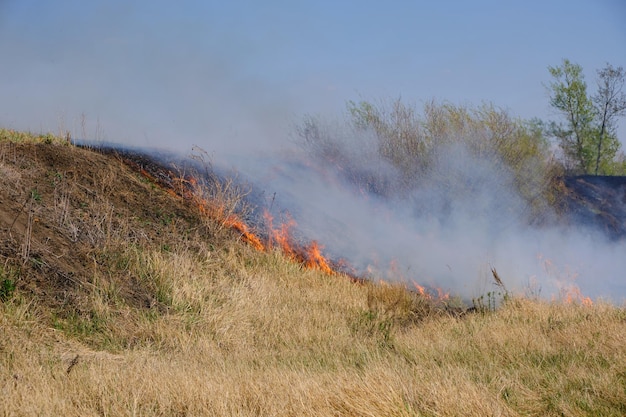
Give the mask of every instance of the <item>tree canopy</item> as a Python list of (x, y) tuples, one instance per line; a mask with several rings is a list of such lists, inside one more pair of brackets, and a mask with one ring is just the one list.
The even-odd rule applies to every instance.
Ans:
[(595, 94), (589, 95), (581, 66), (564, 58), (561, 66), (547, 67), (553, 79), (548, 85), (551, 106), (562, 116), (565, 122), (550, 122), (550, 134), (557, 139), (561, 149), (565, 166), (571, 172), (581, 174), (608, 175), (622, 173), (624, 167), (623, 154), (619, 154), (620, 143), (617, 137), (617, 119), (626, 114), (626, 96), (622, 91), (626, 75), (622, 67), (615, 68), (610, 63), (598, 72), (598, 89)]

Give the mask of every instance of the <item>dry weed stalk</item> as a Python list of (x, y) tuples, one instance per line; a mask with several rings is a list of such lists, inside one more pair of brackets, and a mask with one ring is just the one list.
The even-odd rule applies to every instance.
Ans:
[(69, 192), (65, 190), (61, 191), (60, 192), (57, 187), (55, 190), (55, 204), (58, 209), (58, 225), (62, 226), (66, 225), (68, 221), (70, 208), (69, 201)]
[(214, 170), (208, 153), (200, 147), (194, 146), (190, 158), (198, 164), (198, 169), (184, 169), (174, 166), (178, 173), (173, 180), (173, 184), (175, 193), (189, 200), (194, 206), (198, 208), (203, 216), (205, 226), (217, 233), (219, 233), (232, 228), (233, 219), (244, 219), (249, 215), (251, 208), (246, 201), (246, 197), (250, 194), (250, 189), (240, 182), (236, 174), (228, 176), (220, 176)]
[(32, 229), (34, 217), (32, 198), (30, 201), (28, 212), (28, 218), (26, 228), (24, 234), (24, 241), (22, 247), (22, 252), (21, 254), (23, 263), (25, 264), (28, 261), (30, 254), (32, 238)]
[(495, 267), (491, 267), (491, 269), (492, 275), (497, 286), (501, 288), (506, 293), (507, 291), (505, 286), (499, 275), (496, 270)]

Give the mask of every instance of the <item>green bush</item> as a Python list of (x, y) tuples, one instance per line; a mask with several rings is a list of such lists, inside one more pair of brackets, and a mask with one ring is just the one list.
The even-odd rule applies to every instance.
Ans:
[[(368, 101), (348, 102), (348, 117), (339, 125), (328, 124), (317, 118), (307, 117), (298, 131), (303, 146), (309, 154), (318, 160), (335, 167), (346, 179), (361, 190), (380, 195), (399, 197), (430, 186), (445, 191), (453, 198), (471, 194), (483, 180), (499, 179), (502, 190), (515, 190), (527, 207), (523, 211), (531, 223), (541, 221), (548, 208), (556, 203), (557, 195), (555, 181), (561, 171), (551, 157), (551, 153), (540, 122), (515, 119), (506, 111), (489, 104), (473, 107), (431, 102), (425, 104), (422, 113), (414, 106), (396, 100), (389, 103), (374, 104)], [(375, 150), (369, 153), (362, 151), (372, 140)], [(469, 171), (475, 178), (467, 177)]]

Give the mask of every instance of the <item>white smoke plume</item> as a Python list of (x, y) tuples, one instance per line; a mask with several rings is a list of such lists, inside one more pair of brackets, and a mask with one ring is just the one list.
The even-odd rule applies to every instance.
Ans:
[[(314, 154), (300, 143), (288, 152), (242, 164), (245, 172), (272, 202), (275, 217), (280, 218), (280, 210), (287, 210), (298, 224), (297, 231), (307, 239), (318, 241), (331, 259), (345, 258), (359, 275), (372, 279), (396, 280), (441, 289), (469, 300), (494, 289), (491, 269), (495, 268), (510, 292), (553, 299), (582, 295), (622, 303), (625, 297), (624, 274), (626, 267), (626, 240), (612, 241), (598, 231), (580, 225), (568, 227), (557, 222), (555, 213), (540, 225), (529, 225), (529, 205), (515, 190), (512, 176), (494, 159), (478, 159), (462, 145), (452, 145), (443, 149), (416, 186), (409, 189), (396, 188), (403, 181), (401, 173), (378, 155), (374, 132), (355, 132), (335, 124), (327, 127), (335, 136), (331, 152)], [(353, 181), (355, 175), (364, 180), (360, 183)]]
[[(415, 41), (395, 57), (388, 55), (385, 39), (405, 22), (404, 30), (415, 26), (411, 15), (387, 5), (376, 14), (370, 8), (357, 17), (349, 8), (343, 12), (318, 14), (338, 28), (361, 18), (340, 40), (324, 32), (321, 22), (309, 19), (316, 3), (293, 8), (280, 4), (280, 13), (267, 12), (259, 23), (247, 3), (220, 15), (221, 2), (191, 2), (182, 6), (175, 2), (57, 1), (0, 1), (0, 93), (0, 124), (4, 127), (36, 131), (70, 131), (73, 137), (147, 149), (167, 148), (186, 155), (196, 144), (212, 154), (214, 165), (237, 171), (265, 197), (258, 201), (271, 208), (278, 219), (288, 210), (298, 224), (297, 231), (303, 238), (317, 240), (332, 259), (345, 258), (358, 272), (375, 279), (412, 280), (470, 298), (491, 288), (490, 268), (494, 266), (510, 290), (522, 292), (529, 289), (546, 297), (558, 296), (562, 285), (576, 284), (586, 296), (610, 298), (620, 303), (626, 295), (626, 246), (588, 230), (528, 226), (526, 204), (513, 190), (510, 179), (495, 160), (477, 159), (461, 146), (442, 150), (418, 187), (408, 187), (401, 171), (379, 156), (374, 132), (354, 132), (340, 124), (327, 126), (336, 146), (320, 157), (291, 141), (303, 115), (322, 110), (332, 115), (341, 110), (345, 99), (366, 88), (367, 94), (398, 93), (442, 94), (450, 100), (468, 99), (478, 102), (519, 82), (531, 73), (542, 72), (561, 54), (530, 68), (520, 65), (537, 55), (534, 47), (509, 47), (520, 64), (501, 72), (490, 66), (502, 60), (485, 44), (473, 50), (475, 68), (456, 69), (438, 52), (415, 60), (405, 51), (444, 50), (452, 43), (448, 27), (434, 28), (442, 31), (404, 37)], [(556, 50), (560, 54), (574, 53), (596, 33), (577, 32), (570, 45)], [(604, 36), (597, 44), (619, 57), (619, 38)], [(524, 83), (525, 92), (543, 103), (541, 86)], [(398, 82), (396, 69), (405, 63), (415, 75)], [(383, 16), (395, 27), (371, 25), (370, 16)], [(338, 70), (335, 57), (354, 51)], [(447, 81), (434, 84), (429, 79), (445, 71)], [(373, 33), (379, 42), (363, 43), (360, 38)], [(512, 101), (497, 104), (514, 106), (521, 98), (507, 92)], [(422, 45), (424, 39), (444, 40), (444, 44)], [(311, 51), (311, 59), (304, 59), (300, 51)], [(508, 76), (495, 81), (496, 74), (507, 72)], [(448, 9), (441, 9), (438, 16), (448, 16)], [(521, 30), (534, 25), (524, 21)], [(440, 27), (442, 19), (430, 19)]]

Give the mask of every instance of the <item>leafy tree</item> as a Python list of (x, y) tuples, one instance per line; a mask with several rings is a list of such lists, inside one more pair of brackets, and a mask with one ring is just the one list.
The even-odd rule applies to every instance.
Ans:
[(600, 126), (597, 135), (597, 151), (595, 169), (595, 175), (598, 175), (603, 151), (610, 154), (615, 155), (620, 147), (615, 134), (617, 126), (616, 121), (617, 118), (626, 114), (626, 94), (622, 91), (625, 81), (626, 75), (622, 67), (615, 68), (608, 63), (606, 67), (598, 71), (598, 92), (591, 98), (596, 108), (598, 121)]
[(549, 85), (551, 106), (563, 115), (566, 120), (565, 124), (551, 123), (550, 133), (558, 139), (564, 158), (566, 167), (572, 171), (582, 173), (609, 174), (614, 173), (617, 165), (616, 157), (620, 148), (620, 144), (616, 136), (617, 118), (624, 115), (626, 110), (626, 98), (621, 90), (624, 84), (625, 75), (622, 67), (614, 68), (609, 64), (603, 69), (598, 71), (598, 92), (590, 97), (587, 92), (587, 87), (581, 66), (564, 59), (562, 65), (548, 68), (553, 80)]
[(591, 141), (591, 127), (594, 111), (592, 102), (587, 93), (587, 88), (581, 66), (565, 59), (561, 66), (547, 68), (555, 80), (548, 85), (551, 92), (550, 101), (551, 106), (563, 114), (567, 122), (565, 126), (561, 124), (552, 124), (551, 132), (559, 141), (568, 167), (587, 173), (593, 159), (593, 149)]

